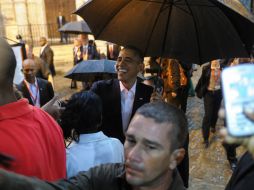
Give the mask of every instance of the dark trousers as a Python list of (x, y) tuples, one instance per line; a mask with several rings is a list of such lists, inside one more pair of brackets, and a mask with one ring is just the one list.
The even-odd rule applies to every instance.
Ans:
[(187, 105), (188, 93), (189, 89), (188, 85), (185, 86), (184, 86), (180, 89), (182, 89), (181, 96), (181, 101), (180, 105), (181, 109), (185, 114), (187, 109)]
[(71, 82), (71, 88), (77, 88), (77, 81), (72, 79)]
[(221, 90), (217, 90), (215, 91), (207, 91), (207, 92), (204, 97), (204, 107), (205, 113), (202, 124), (202, 131), (204, 140), (206, 141), (209, 139), (210, 127), (215, 128), (218, 117), (218, 112), (220, 108), (222, 97), (222, 95)]
[(177, 167), (178, 170), (180, 175), (181, 176), (185, 187), (188, 188), (189, 176), (189, 156), (188, 152), (189, 140), (189, 133), (187, 137), (187, 138), (184, 144), (184, 147), (183, 147), (185, 150), (185, 155), (182, 161)]
[(63, 42), (64, 39), (67, 44), (68, 41), (68, 34), (66, 34), (62, 32), (60, 32), (60, 42)]

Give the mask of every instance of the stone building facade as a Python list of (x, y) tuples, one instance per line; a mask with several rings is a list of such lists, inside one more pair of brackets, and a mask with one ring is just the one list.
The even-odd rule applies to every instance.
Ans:
[(0, 36), (5, 37), (12, 40), (16, 40), (16, 35), (19, 34), (23, 37), (24, 40), (34, 43), (42, 36), (49, 38), (53, 41), (59, 41), (59, 33), (57, 30), (57, 17), (60, 11), (63, 16), (64, 16), (68, 22), (77, 20), (77, 16), (70, 14), (77, 8), (83, 4), (87, 0), (75, 0), (77, 1), (69, 0), (0, 0)]

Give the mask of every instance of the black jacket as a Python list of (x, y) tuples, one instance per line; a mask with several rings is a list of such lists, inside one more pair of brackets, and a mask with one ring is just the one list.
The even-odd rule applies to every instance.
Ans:
[[(42, 106), (44, 105), (50, 100), (54, 97), (54, 91), (52, 86), (51, 83), (46, 80), (40, 78), (36, 78), (37, 80), (38, 85), (39, 89), (40, 99), (40, 105)], [(23, 80), (19, 85), (17, 85), (18, 90), (22, 93), (23, 97), (28, 99), (29, 100), (29, 104), (34, 105), (29, 93), (29, 92)]]
[[(92, 87), (91, 90), (97, 94), (98, 95), (99, 95), (102, 100), (103, 106), (103, 113), (102, 126), (101, 130), (108, 136), (117, 138), (123, 143), (125, 139), (122, 126), (121, 105), (121, 100), (119, 80), (115, 79), (110, 79), (112, 80), (107, 80), (95, 82)], [(153, 91), (153, 88), (137, 81), (136, 90), (131, 117), (132, 118), (137, 109), (143, 105), (144, 104), (150, 102), (150, 98)]]
[[(9, 190), (61, 190), (122, 190), (131, 190), (131, 186), (126, 182), (125, 177), (124, 165), (119, 163), (114, 164), (108, 164), (102, 165), (92, 168), (86, 172), (80, 172), (78, 175), (73, 177), (68, 180), (61, 180), (54, 183), (45, 182), (34, 178), (30, 178), (12, 173), (8, 172), (4, 170), (0, 170), (1, 181), (0, 185), (0, 189)], [(181, 178), (175, 169), (172, 176), (172, 182), (168, 190), (184, 190), (186, 189), (183, 185), (182, 179)]]
[(254, 160), (252, 156), (249, 152), (246, 152), (241, 158), (238, 164), (237, 168), (232, 175), (230, 180), (228, 184), (227, 185), (225, 190), (252, 190), (254, 187)]

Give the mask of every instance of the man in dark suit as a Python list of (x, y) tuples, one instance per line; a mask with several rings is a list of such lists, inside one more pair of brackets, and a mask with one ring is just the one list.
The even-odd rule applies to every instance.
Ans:
[(23, 71), (25, 79), (17, 86), (18, 90), (22, 92), (23, 96), (28, 99), (30, 104), (39, 107), (41, 107), (54, 97), (54, 92), (51, 83), (43, 79), (35, 77), (36, 66), (34, 60), (30, 59), (26, 59), (23, 63)]
[(48, 82), (53, 82), (49, 79), (52, 79), (52, 76), (49, 68), (47, 63), (37, 56), (34, 55), (33, 50), (33, 46), (29, 44), (26, 44), (26, 50), (27, 58), (29, 59), (33, 59), (35, 61), (36, 69), (36, 77), (37, 77), (50, 81)]
[[(58, 28), (59, 30), (64, 24), (65, 26), (66, 22), (65, 15), (64, 17), (60, 11), (59, 14), (57, 18), (57, 22)], [(60, 32), (60, 39), (61, 37), (60, 42), (64, 42), (63, 41), (64, 38), (66, 43), (68, 42), (68, 38), (67, 34), (66, 34), (62, 32)]]
[(137, 74), (143, 70), (143, 55), (139, 50), (132, 46), (128, 46), (121, 50), (117, 60), (116, 67), (118, 79), (113, 79), (109, 80), (101, 81), (94, 83), (91, 89), (93, 91), (101, 97), (103, 104), (103, 112), (102, 131), (108, 136), (117, 138), (123, 143), (125, 139), (124, 133), (127, 129), (130, 120), (137, 109), (138, 108), (149, 101), (153, 91), (153, 88), (142, 83), (137, 80)]
[(41, 37), (39, 42), (41, 47), (40, 54), (40, 58), (47, 63), (51, 73), (53, 77), (57, 74), (56, 73), (54, 63), (54, 55), (53, 51), (50, 47), (47, 42), (47, 39), (45, 37)]

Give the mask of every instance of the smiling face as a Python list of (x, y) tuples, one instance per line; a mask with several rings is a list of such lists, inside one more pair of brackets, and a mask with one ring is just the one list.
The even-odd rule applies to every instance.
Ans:
[(132, 120), (126, 133), (126, 140), (124, 146), (125, 151), (126, 169), (126, 178), (127, 182), (133, 186), (145, 186), (154, 187), (158, 186), (166, 181), (169, 181), (169, 178), (171, 170), (172, 169), (170, 165), (172, 161), (170, 140), (168, 135), (172, 127), (167, 123), (156, 123), (154, 119), (145, 117), (137, 113)]
[(137, 77), (138, 72), (140, 72), (143, 68), (143, 64), (139, 57), (137, 56), (133, 50), (129, 49), (124, 49), (122, 50), (121, 50), (117, 59), (116, 68), (118, 77), (118, 81), (119, 79), (127, 89), (130, 89), (135, 82)]

